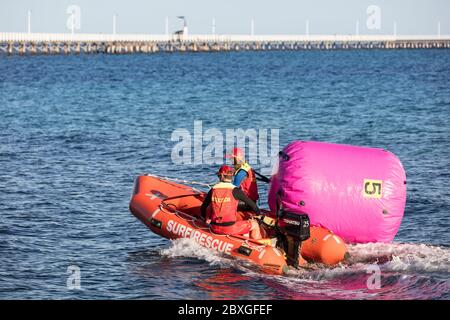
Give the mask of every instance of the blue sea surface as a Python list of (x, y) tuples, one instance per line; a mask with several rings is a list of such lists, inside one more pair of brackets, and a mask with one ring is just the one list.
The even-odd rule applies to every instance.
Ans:
[[(450, 299), (450, 218), (450, 50), (425, 50), (379, 50), (158, 54), (150, 55), (0, 56), (0, 299), (181, 299)], [(336, 267), (319, 267), (283, 276), (265, 275), (238, 261), (228, 259), (184, 241), (171, 242), (154, 234), (130, 214), (128, 207), (135, 177), (145, 172), (160, 175), (204, 182), (214, 181), (215, 165), (175, 165), (170, 157), (175, 143), (170, 139), (175, 129), (184, 128), (193, 133), (194, 121), (202, 121), (203, 128), (279, 129), (280, 148), (294, 140), (313, 140), (385, 148), (396, 154), (401, 160), (407, 173), (408, 193), (404, 219), (393, 244), (362, 244), (350, 246), (351, 260)], [(375, 264), (381, 269), (381, 288), (368, 287), (368, 266)], [(81, 290), (70, 289), (70, 266), (79, 267)], [(262, 203), (265, 207), (267, 187), (261, 184)]]

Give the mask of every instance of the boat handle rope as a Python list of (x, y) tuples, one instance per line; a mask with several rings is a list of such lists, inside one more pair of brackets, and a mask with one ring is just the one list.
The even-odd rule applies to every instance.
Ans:
[[(173, 210), (173, 212), (169, 212), (168, 213), (177, 215), (179, 217), (184, 219), (184, 218), (179, 215), (182, 215), (192, 217), (192, 219), (185, 219), (187, 220), (192, 222), (196, 220), (197, 220), (197, 218), (182, 212), (178, 210), (177, 206), (173, 204), (169, 204), (165, 202), (168, 200), (178, 199), (180, 198), (192, 196), (199, 196), (203, 194), (201, 193), (191, 193), (193, 194), (188, 194), (180, 195), (172, 197), (169, 197), (162, 200), (160, 205), (160, 209), (163, 210), (163, 209)], [(170, 209), (171, 207), (172, 205), (175, 209)], [(164, 213), (168, 211), (164, 210)]]
[[(180, 218), (190, 222), (197, 228), (203, 230), (207, 230), (213, 234), (217, 236), (228, 237), (229, 239), (229, 235), (218, 234), (213, 231), (210, 227), (204, 227), (200, 226), (196, 223), (199, 219), (195, 217), (191, 216), (176, 209), (168, 209), (169, 205), (164, 203), (165, 204), (161, 203), (160, 206), (161, 211), (165, 212), (166, 213), (174, 215)], [(191, 218), (191, 219), (185, 217), (187, 216)]]
[(165, 212), (169, 214), (173, 214), (180, 218), (184, 219), (187, 221), (192, 222), (195, 227), (206, 230), (210, 228), (205, 228), (197, 225), (196, 221), (199, 219), (181, 211), (180, 212), (176, 206), (177, 205), (172, 204), (173, 208), (170, 204), (165, 203), (166, 200), (170, 200), (180, 198), (191, 196), (197, 196), (201, 194), (195, 193), (193, 194), (188, 194), (176, 196), (168, 198), (165, 199), (161, 201), (160, 208), (163, 212)]
[[(213, 231), (210, 227), (204, 227), (198, 226), (196, 222), (199, 218), (194, 217), (182, 212), (177, 209), (175, 205), (172, 205), (176, 208), (175, 209), (171, 208), (169, 204), (165, 203), (166, 200), (170, 200), (189, 196), (195, 196), (199, 194), (186, 194), (184, 195), (176, 196), (164, 199), (165, 200), (161, 201), (160, 208), (163, 212), (165, 212), (169, 214), (172, 214), (180, 218), (193, 223), (194, 226), (200, 229), (204, 230), (208, 230), (213, 234), (217, 236), (226, 237), (231, 239), (231, 235), (218, 234)], [(234, 237), (245, 241), (245, 240), (238, 237), (232, 236)], [(191, 219), (185, 217), (187, 216), (191, 218)]]
[[(171, 214), (176, 216), (187, 221), (192, 223), (196, 228), (204, 230), (209, 230), (209, 228), (205, 228), (201, 226), (199, 226), (196, 222), (198, 219), (180, 211), (175, 209), (168, 209), (166, 208), (170, 206), (166, 204), (161, 204), (160, 206), (160, 210), (168, 214)], [(187, 218), (186, 216), (190, 217), (192, 219)]]
[[(259, 247), (263, 246), (262, 245), (261, 243), (257, 242), (257, 240), (246, 239), (243, 237), (232, 235), (215, 233), (210, 227), (204, 227), (200, 226), (195, 222), (200, 219), (195, 217), (191, 216), (176, 209), (168, 209), (169, 205), (165, 203), (163, 204), (161, 201), (160, 207), (161, 211), (165, 212), (169, 214), (172, 214), (180, 218), (190, 222), (197, 228), (203, 230), (207, 230), (212, 234), (216, 236), (224, 237), (230, 239), (234, 238), (243, 241), (248, 247), (253, 249)], [(186, 218), (187, 215), (193, 219)], [(187, 196), (189, 195), (185, 195), (183, 196)]]
[(194, 226), (200, 229), (205, 230), (209, 230), (213, 235), (229, 238), (229, 239), (234, 238), (241, 240), (251, 248), (255, 245), (259, 248), (262, 244), (258, 242), (258, 240), (247, 239), (243, 237), (232, 235), (227, 235), (215, 233), (210, 227), (199, 227), (196, 222), (199, 218), (194, 217), (179, 210), (173, 203), (171, 208), (171, 204), (168, 204), (164, 201), (171, 200), (191, 196), (198, 196), (202, 194), (194, 193), (192, 194), (185, 194), (167, 198), (161, 201), (160, 208), (163, 212), (165, 212), (169, 214), (173, 214), (180, 218), (193, 223)]

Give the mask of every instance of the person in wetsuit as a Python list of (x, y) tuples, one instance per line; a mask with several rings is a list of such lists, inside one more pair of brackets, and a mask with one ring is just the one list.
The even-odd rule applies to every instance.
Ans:
[[(259, 196), (258, 189), (255, 172), (246, 160), (245, 161), (243, 150), (239, 148), (233, 148), (232, 153), (225, 156), (232, 159), (235, 171), (233, 178), (233, 184), (241, 189), (253, 202), (257, 203)], [(238, 206), (239, 211), (247, 211), (252, 210), (246, 204), (241, 201)], [(244, 217), (248, 217), (248, 214), (242, 213), (241, 216)]]
[(207, 195), (201, 207), (201, 214), (203, 219), (210, 222), (212, 231), (219, 234), (242, 235), (249, 233), (252, 239), (262, 239), (260, 227), (257, 221), (253, 219), (237, 220), (237, 212), (239, 201), (243, 201), (255, 214), (260, 214), (260, 209), (242, 190), (231, 183), (233, 176), (233, 170), (231, 167), (224, 165), (219, 170), (217, 174), (220, 180), (220, 182), (213, 186)]

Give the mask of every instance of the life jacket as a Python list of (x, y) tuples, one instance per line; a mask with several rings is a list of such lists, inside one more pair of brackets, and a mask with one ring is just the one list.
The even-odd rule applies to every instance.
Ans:
[(259, 199), (258, 189), (256, 180), (256, 176), (253, 169), (251, 167), (247, 162), (245, 162), (235, 171), (234, 175), (236, 175), (240, 170), (244, 170), (247, 174), (247, 176), (241, 183), (240, 187), (243, 192), (252, 200), (255, 202)]
[(232, 191), (236, 187), (232, 183), (224, 182), (220, 182), (212, 187), (211, 202), (211, 223), (219, 225), (232, 225), (236, 220), (236, 215), (238, 204), (238, 200), (234, 198)]

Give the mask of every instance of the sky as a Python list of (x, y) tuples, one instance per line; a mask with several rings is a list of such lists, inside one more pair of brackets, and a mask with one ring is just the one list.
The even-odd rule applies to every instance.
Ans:
[[(186, 16), (190, 34), (211, 34), (213, 17), (215, 21), (215, 34), (250, 34), (252, 18), (254, 22), (254, 34), (305, 34), (307, 21), (309, 21), (309, 34), (355, 34), (358, 26), (359, 34), (393, 34), (395, 22), (397, 34), (412, 35), (438, 35), (438, 23), (442, 35), (450, 35), (450, 0), (313, 0), (309, 1), (293, 0), (183, 0), (18, 0), (0, 0), (0, 32), (27, 32), (28, 10), (31, 10), (31, 32), (58, 33), (70, 32), (66, 24), (70, 15), (66, 10), (73, 4), (80, 9), (79, 29), (75, 33), (112, 33), (113, 25), (113, 15), (116, 15), (116, 33), (165, 34), (165, 20), (169, 16), (169, 33), (181, 29), (183, 23), (175, 17), (182, 15)], [(378, 14), (373, 11), (366, 13), (370, 6), (379, 8)], [(379, 23), (376, 28), (370, 23), (375, 17)]]

